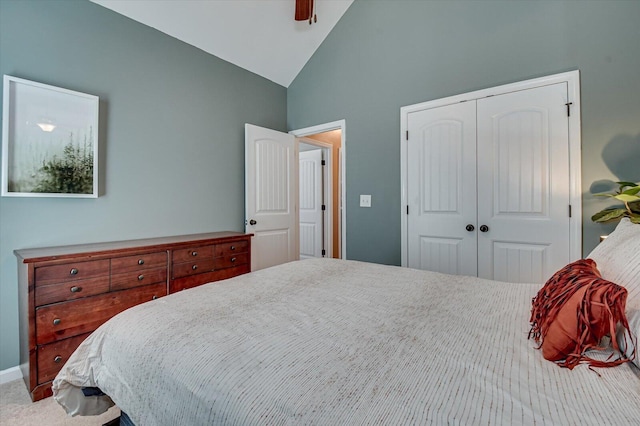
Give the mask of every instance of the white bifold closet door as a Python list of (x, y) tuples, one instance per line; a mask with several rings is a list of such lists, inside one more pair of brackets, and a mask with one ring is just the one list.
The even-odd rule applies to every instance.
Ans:
[(476, 102), (465, 102), (411, 113), (408, 118), (409, 139), (408, 143), (407, 186), (410, 214), (408, 218), (408, 267), (453, 274), (477, 276), (477, 233), (465, 230), (468, 225), (475, 227), (477, 220), (476, 155)]
[(569, 172), (569, 139), (566, 109), (567, 83), (549, 85), (415, 112), (408, 114), (408, 130), (407, 195), (411, 213), (408, 217), (408, 266), (453, 274), (476, 275), (484, 278), (514, 282), (543, 282), (555, 272), (570, 261)]

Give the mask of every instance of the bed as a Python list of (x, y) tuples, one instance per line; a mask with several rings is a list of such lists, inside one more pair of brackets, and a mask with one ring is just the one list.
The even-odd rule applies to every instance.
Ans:
[[(53, 381), (54, 398), (72, 415), (97, 415), (115, 403), (136, 425), (275, 424), (512, 424), (636, 425), (640, 416), (640, 374), (632, 361), (613, 368), (591, 368), (583, 364), (569, 370), (544, 359), (535, 342), (529, 339), (531, 303), (542, 284), (514, 284), (347, 260), (312, 259), (293, 262), (177, 293), (131, 308), (108, 321), (83, 342)], [(611, 354), (607, 351), (593, 351), (593, 358), (605, 360)], [(99, 390), (106, 395), (84, 397), (83, 389)], [(633, 315), (637, 306), (630, 303), (627, 313)], [(637, 283), (639, 275), (626, 277)]]

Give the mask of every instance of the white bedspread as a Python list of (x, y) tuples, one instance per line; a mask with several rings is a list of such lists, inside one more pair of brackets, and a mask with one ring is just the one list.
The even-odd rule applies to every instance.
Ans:
[(54, 395), (57, 401), (72, 411), (77, 387), (98, 386), (139, 426), (232, 424), (241, 425), (285, 424), (348, 425), (373, 424), (546, 425), (637, 425), (640, 421), (640, 381), (628, 365), (593, 371), (583, 364), (571, 371), (544, 360), (532, 341), (527, 340), (531, 300), (542, 285), (513, 284), (351, 261), (318, 259), (295, 262), (189, 290), (131, 308), (104, 324), (80, 346), (53, 382)]

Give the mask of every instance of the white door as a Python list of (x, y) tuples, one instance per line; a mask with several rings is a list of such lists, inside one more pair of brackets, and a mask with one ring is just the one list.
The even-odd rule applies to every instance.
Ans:
[(468, 102), (415, 112), (408, 114), (408, 130), (410, 137), (407, 143), (407, 194), (409, 214), (408, 227), (408, 267), (454, 274), (477, 276), (476, 213), (476, 140), (475, 103)]
[(253, 271), (299, 259), (297, 224), (297, 208), (296, 204), (298, 172), (297, 168), (294, 136), (284, 133), (248, 124), (245, 124), (245, 196), (246, 224), (245, 232), (255, 234), (252, 241), (251, 270)]
[(569, 171), (569, 148), (568, 119), (566, 110), (567, 96), (567, 83), (555, 84), (477, 100), (478, 144), (478, 228), (479, 276), (504, 281), (531, 282), (544, 282), (555, 272), (570, 262)]
[(407, 195), (409, 210), (407, 222), (407, 239), (408, 266), (447, 273), (477, 275), (483, 278), (514, 282), (544, 282), (558, 269), (570, 262), (569, 173), (569, 145), (566, 82), (550, 85), (409, 113), (407, 123), (409, 134), (407, 149)]
[(324, 212), (323, 207), (323, 192), (322, 153), (322, 149), (316, 149), (308, 151), (299, 152), (299, 186), (300, 190), (299, 205), (300, 258), (322, 257), (323, 245), (323, 216)]

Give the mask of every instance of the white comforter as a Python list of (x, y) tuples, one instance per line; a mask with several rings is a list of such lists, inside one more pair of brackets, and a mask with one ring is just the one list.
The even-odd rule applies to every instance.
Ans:
[(256, 424), (314, 424), (321, 425), (406, 424), (515, 425), (519, 424), (630, 425), (640, 423), (640, 381), (628, 365), (594, 371), (583, 365), (571, 371), (544, 360), (532, 341), (527, 340), (531, 300), (541, 285), (511, 284), (352, 261), (321, 259), (294, 262), (168, 296), (127, 310), (100, 327), (77, 350), (53, 382), (55, 399), (73, 413), (81, 386), (98, 386), (139, 426), (165, 425)]

